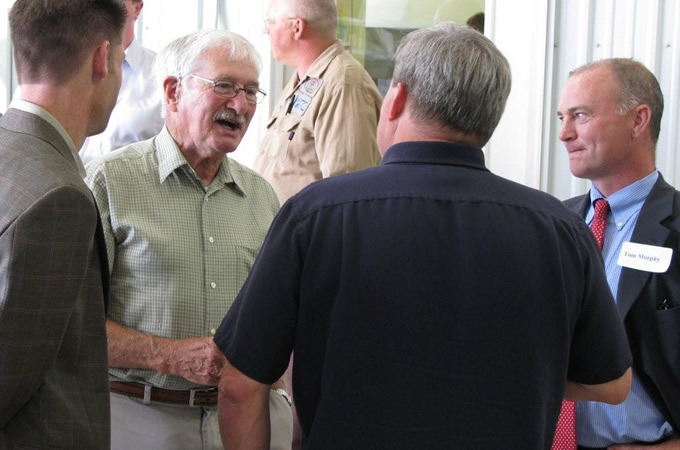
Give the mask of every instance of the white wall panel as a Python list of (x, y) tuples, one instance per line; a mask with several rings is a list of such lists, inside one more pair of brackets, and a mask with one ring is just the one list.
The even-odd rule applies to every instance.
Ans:
[(11, 61), (11, 50), (9, 30), (8, 20), (7, 19), (9, 10), (13, 2), (6, 0), (0, 0), (0, 112), (4, 112), (11, 98), (13, 87), (16, 83), (13, 76)]
[[(501, 124), (485, 149), (487, 163), (494, 172), (520, 182), (534, 186), (540, 182), (541, 164), (542, 132), (545, 110), (549, 105), (549, 99), (545, 99), (544, 81), (546, 77), (545, 70), (549, 67), (548, 62), (552, 55), (545, 49), (551, 45), (550, 30), (552, 26), (548, 18), (552, 11), (550, 3), (540, 0), (526, 0), (522, 8), (522, 19), (518, 22), (508, 18), (517, 17), (517, 3), (505, 0), (486, 1), (486, 15), (492, 19), (485, 23), (485, 32), (496, 44), (510, 62), (512, 73), (512, 90)], [(535, 27), (525, 27), (523, 23), (533, 23)]]
[(657, 163), (662, 169), (667, 179), (672, 179), (676, 187), (680, 186), (680, 158), (678, 154), (680, 147), (680, 2), (676, 0), (666, 0), (664, 12), (662, 19), (663, 24), (659, 47), (656, 49), (659, 56), (657, 71), (664, 94), (665, 106), (664, 115), (661, 126), (662, 130), (657, 149)]

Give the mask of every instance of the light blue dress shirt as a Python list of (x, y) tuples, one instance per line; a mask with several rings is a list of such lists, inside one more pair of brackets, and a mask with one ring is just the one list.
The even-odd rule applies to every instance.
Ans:
[[(577, 402), (577, 438), (579, 445), (590, 447), (606, 447), (617, 443), (646, 442), (654, 442), (673, 433), (673, 429), (656, 407), (637, 377), (633, 372), (633, 382), (630, 394), (622, 404), (617, 405), (595, 402)], [(621, 267), (616, 263), (624, 242), (630, 241), (641, 209), (658, 178), (658, 170), (619, 191), (606, 198), (610, 206), (610, 213), (607, 219), (604, 242), (602, 249), (608, 283), (613, 296), (616, 302), (621, 271)], [(586, 216), (586, 223), (590, 224), (594, 215), (594, 201), (605, 197), (593, 186), (590, 192), (591, 205)]]

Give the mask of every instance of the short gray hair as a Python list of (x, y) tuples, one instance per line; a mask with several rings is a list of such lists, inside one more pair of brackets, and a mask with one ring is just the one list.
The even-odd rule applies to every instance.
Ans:
[(204, 52), (211, 49), (218, 49), (222, 51), (222, 56), (232, 61), (245, 61), (253, 66), (259, 75), (262, 63), (259, 54), (250, 42), (239, 34), (224, 30), (210, 29), (208, 30), (200, 30), (181, 37), (174, 40), (165, 46), (158, 55), (155, 64), (155, 71), (158, 84), (162, 87), (165, 79), (170, 76), (181, 77), (191, 73), (196, 69)]
[(616, 114), (625, 115), (633, 108), (643, 104), (649, 106), (652, 114), (650, 126), (650, 131), (653, 142), (657, 143), (660, 133), (660, 127), (664, 106), (663, 94), (657, 79), (651, 71), (641, 63), (630, 58), (609, 58), (587, 63), (571, 71), (569, 77), (602, 67), (608, 68), (611, 72), (616, 83), (619, 104)]
[(406, 85), (409, 97), (413, 102), (414, 119), (424, 122), (436, 122), (453, 130), (479, 138), (483, 145), (489, 140), (501, 117), (511, 88), (511, 73), (508, 61), (488, 38), (473, 29), (450, 22), (446, 22), (431, 27), (411, 32), (403, 38), (395, 55), (395, 67), (392, 84), (400, 82)]
[(337, 32), (338, 20), (335, 0), (278, 0), (277, 5), (277, 10), (279, 15), (286, 14), (286, 17), (301, 17), (307, 22), (316, 30), (324, 35), (335, 36)]

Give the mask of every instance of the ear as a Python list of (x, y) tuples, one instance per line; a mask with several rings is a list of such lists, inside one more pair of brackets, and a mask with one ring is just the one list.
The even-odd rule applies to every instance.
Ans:
[(92, 66), (93, 80), (100, 81), (107, 77), (109, 69), (109, 53), (111, 49), (110, 42), (108, 41), (102, 41), (94, 50), (93, 55)]
[(391, 103), (389, 104), (388, 115), (388, 120), (394, 120), (399, 118), (404, 112), (406, 108), (407, 94), (408, 94), (406, 85), (400, 82), (392, 88)]
[(140, 2), (136, 2), (133, 4), (134, 8), (134, 20), (136, 21), (138, 18), (144, 5), (143, 1), (138, 1)]
[(178, 89), (180, 83), (178, 78), (173, 76), (169, 76), (163, 81), (164, 101), (167, 106), (167, 109), (173, 112), (177, 110), (177, 106), (179, 99)]
[(300, 40), (304, 36), (308, 26), (305, 20), (299, 17), (292, 21), (293, 25), (294, 39), (296, 40)]
[(640, 137), (645, 131), (649, 131), (651, 125), (651, 121), (652, 117), (651, 109), (648, 105), (642, 104), (633, 108), (631, 112), (633, 120), (632, 137), (635, 139)]

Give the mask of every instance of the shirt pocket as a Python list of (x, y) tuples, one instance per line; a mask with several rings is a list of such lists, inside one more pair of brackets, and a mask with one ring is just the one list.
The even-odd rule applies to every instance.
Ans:
[(272, 158), (283, 159), (287, 159), (291, 151), (291, 147), (303, 137), (297, 135), (302, 118), (302, 116), (291, 114), (287, 114), (279, 117), (272, 118), (267, 126), (267, 134), (273, 137), (270, 142), (268, 150)]

